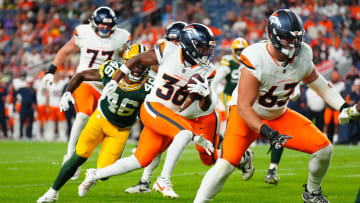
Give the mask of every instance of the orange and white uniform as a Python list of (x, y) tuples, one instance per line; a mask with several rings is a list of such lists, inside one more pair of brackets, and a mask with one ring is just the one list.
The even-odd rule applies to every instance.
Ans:
[[(212, 64), (206, 67), (197, 65), (191, 67), (184, 64), (181, 47), (165, 41), (155, 47), (155, 51), (159, 65), (158, 72), (155, 79), (153, 89), (146, 98), (144, 103), (141, 108), (140, 117), (144, 125), (144, 128), (140, 136), (138, 147), (135, 153), (135, 156), (142, 167), (146, 166), (160, 153), (166, 150), (171, 143), (175, 135), (183, 130), (187, 130), (201, 134), (212, 134), (207, 132), (209, 125), (209, 121), (213, 126), (213, 135), (216, 132), (214, 124), (214, 107), (210, 107), (207, 111), (197, 115), (193, 114), (183, 115), (188, 116), (188, 119), (178, 113), (188, 94), (186, 85), (191, 77), (194, 73), (198, 73), (211, 80), (215, 75), (215, 68)], [(212, 164), (210, 160), (202, 157), (202, 161), (208, 165)], [(213, 141), (214, 145), (218, 142), (207, 137), (208, 141)], [(207, 120), (206, 117), (213, 117)], [(211, 136), (216, 139), (215, 135)]]
[[(90, 24), (83, 24), (76, 27), (73, 34), (75, 41), (76, 45), (80, 48), (80, 61), (75, 73), (90, 69), (98, 69), (105, 61), (113, 59), (114, 60), (118, 60), (121, 58), (120, 54), (127, 46), (130, 40), (131, 36), (129, 32), (125, 30), (120, 28), (116, 28), (114, 32), (110, 36), (106, 38), (102, 38), (96, 34)], [(83, 82), (73, 93), (75, 101), (75, 108), (77, 112), (81, 112), (86, 114), (90, 116), (97, 107), (97, 103), (101, 93), (103, 86), (101, 82), (95, 82)]]
[[(303, 43), (302, 44), (299, 54), (291, 60), (285, 67), (273, 58), (269, 51), (269, 42), (265, 43), (257, 43), (248, 47), (242, 52), (241, 59), (242, 64), (239, 68), (246, 68), (259, 80), (259, 85), (258, 96), (253, 105), (254, 110), (264, 123), (281, 134), (292, 136), (292, 139), (287, 140), (285, 147), (308, 153), (313, 153), (321, 149), (330, 144), (326, 136), (307, 119), (303, 116), (287, 107), (290, 95), (297, 84), (305, 77), (309, 76), (314, 70), (314, 66), (312, 60), (312, 50), (307, 44)], [(235, 166), (239, 164), (242, 156), (245, 151), (254, 140), (262, 137), (257, 133), (249, 128), (241, 117), (238, 115), (236, 106), (238, 98), (238, 87), (236, 87), (232, 95), (231, 101), (229, 103), (230, 107), (230, 114), (223, 144), (222, 157)]]
[(37, 116), (36, 120), (40, 121), (42, 127), (44, 124), (48, 119), (49, 115), (49, 112), (47, 112), (47, 98), (48, 90), (41, 84), (41, 80), (40, 79), (36, 79), (34, 83), (34, 87), (36, 90), (37, 108)]
[(62, 95), (64, 88), (68, 81), (68, 79), (64, 79), (57, 82), (54, 82), (53, 85), (50, 86), (49, 91), (49, 105), (50, 111), (49, 116), (49, 120), (54, 121), (65, 121), (65, 114), (64, 112), (60, 112), (59, 103), (60, 103), (60, 99)]

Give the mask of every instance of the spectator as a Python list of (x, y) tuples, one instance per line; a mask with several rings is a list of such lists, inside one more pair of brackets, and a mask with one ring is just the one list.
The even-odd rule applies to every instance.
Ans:
[(306, 105), (308, 106), (309, 110), (308, 118), (315, 124), (317, 128), (321, 130), (323, 129), (324, 121), (323, 115), (324, 113), (325, 103), (323, 99), (313, 90), (311, 88), (307, 88), (306, 92), (305, 90), (306, 100)]
[[(5, 113), (5, 103), (7, 92), (7, 87), (5, 83), (4, 82), (0, 76), (0, 126), (3, 132), (3, 135), (5, 139), (8, 137), (7, 130), (7, 125), (6, 118), (7, 120)], [(1, 73), (0, 75), (1, 77)]]
[[(360, 121), (358, 120), (354, 120), (349, 123), (349, 128), (348, 133), (347, 135), (343, 135), (343, 138), (339, 140), (341, 141), (340, 144), (347, 144), (351, 143), (354, 144), (358, 144), (360, 140)], [(351, 90), (347, 98), (349, 101), (349, 105), (354, 104), (360, 101), (360, 78), (356, 79), (351, 87)]]
[(34, 113), (36, 109), (36, 103), (37, 105), (36, 98), (36, 92), (34, 88), (33, 87), (33, 83), (32, 78), (28, 77), (26, 80), (26, 87), (21, 88), (15, 93), (20, 95), (21, 97), (20, 119), (20, 139), (25, 138), (23, 135), (23, 130), (25, 123), (26, 119), (27, 121), (26, 136), (30, 141), (32, 138), (32, 129), (34, 117)]
[[(324, 113), (324, 124), (323, 131), (327, 136), (333, 143), (337, 143), (339, 139), (339, 134), (338, 136), (339, 128), (339, 122), (338, 118), (340, 113), (339, 111), (335, 110), (328, 105), (327, 104)], [(340, 80), (339, 73), (338, 75), (337, 69), (335, 69), (331, 76), (331, 82), (335, 87), (337, 91), (341, 94), (345, 89), (345, 83), (341, 81)], [(332, 122), (334, 125), (334, 131), (333, 135), (329, 135), (329, 127)]]

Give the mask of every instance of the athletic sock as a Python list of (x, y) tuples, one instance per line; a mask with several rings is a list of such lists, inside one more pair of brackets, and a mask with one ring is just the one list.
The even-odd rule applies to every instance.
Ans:
[(68, 143), (67, 154), (69, 156), (75, 152), (76, 143), (89, 118), (89, 116), (83, 113), (80, 112), (76, 114), (76, 117), (73, 123), (71, 130), (69, 141)]
[(52, 187), (53, 189), (58, 191), (74, 174), (78, 167), (82, 165), (87, 159), (79, 156), (75, 153), (74, 152), (70, 159), (63, 164), (54, 183)]
[(137, 169), (141, 168), (141, 166), (139, 162), (134, 155), (131, 155), (131, 156), (119, 159), (115, 163), (104, 168), (98, 169), (96, 170), (95, 177), (96, 180), (105, 178), (116, 175), (124, 174), (134, 170)]
[(307, 188), (310, 193), (314, 191), (319, 190), (321, 185), (322, 180), (326, 173), (329, 167), (331, 161), (332, 151), (332, 146), (330, 143), (329, 145), (313, 153), (311, 158), (309, 162), (309, 175), (307, 184)]
[(173, 141), (170, 145), (167, 150), (166, 158), (164, 164), (161, 174), (161, 177), (167, 178), (171, 178), (170, 177), (174, 168), (184, 149), (190, 141), (192, 137), (192, 132), (188, 130), (181, 130), (175, 137)]
[(194, 202), (195, 203), (209, 202), (222, 188), (224, 185), (226, 180), (234, 170), (235, 168), (234, 166), (230, 164), (227, 160), (223, 159), (219, 158), (221, 159), (218, 159), (214, 166), (206, 173), (202, 180), (200, 187), (197, 192)]
[(279, 164), (284, 148), (282, 147), (279, 149), (275, 149), (275, 147), (273, 147), (271, 151), (271, 163), (274, 163)]
[(141, 179), (142, 182), (150, 182), (154, 171), (159, 164), (161, 159), (161, 154), (160, 154), (158, 155), (157, 155), (151, 163), (146, 167), (145, 168), (142, 176)]

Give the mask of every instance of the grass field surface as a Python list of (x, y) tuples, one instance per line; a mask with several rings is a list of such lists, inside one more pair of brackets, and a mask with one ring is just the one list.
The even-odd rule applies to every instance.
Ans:
[[(37, 198), (47, 191), (54, 181), (59, 170), (62, 159), (66, 149), (66, 143), (24, 142), (0, 141), (0, 203), (7, 202), (36, 202)], [(98, 181), (95, 187), (90, 190), (86, 196), (82, 198), (78, 196), (77, 191), (78, 186), (84, 178), (85, 169), (95, 167), (99, 148), (97, 148), (93, 154), (83, 166), (80, 178), (75, 181), (69, 180), (60, 191), (59, 202), (141, 202), (192, 202), (203, 177), (205, 173), (209, 168), (203, 165), (194, 146), (190, 144), (185, 150), (174, 171), (171, 179), (175, 190), (181, 198), (174, 200), (166, 199), (159, 193), (154, 192), (143, 194), (126, 194), (124, 190), (138, 182), (143, 170), (137, 170), (124, 175), (113, 177), (106, 181)], [(252, 148), (254, 152), (255, 174), (251, 180), (245, 182), (241, 178), (241, 171), (237, 170), (230, 176), (221, 192), (214, 198), (214, 202), (270, 202), (282, 202), (287, 203), (302, 202), (301, 195), (304, 190), (302, 186), (307, 181), (308, 169), (308, 162), (311, 156), (307, 154), (285, 149), (280, 165), (279, 172), (280, 180), (277, 186), (264, 184), (264, 180), (269, 164), (270, 154), (266, 154), (269, 146), (257, 146)], [(324, 191), (331, 203), (353, 203), (360, 186), (360, 146), (334, 146), (333, 159), (330, 167), (322, 185)], [(163, 155), (162, 161), (152, 179), (152, 184), (160, 173), (165, 156)], [(129, 155), (135, 144), (128, 144), (125, 151), (124, 156)]]

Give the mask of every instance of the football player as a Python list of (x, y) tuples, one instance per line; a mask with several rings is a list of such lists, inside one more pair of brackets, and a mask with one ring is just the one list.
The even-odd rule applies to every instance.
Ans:
[(56, 128), (58, 132), (58, 137), (57, 141), (66, 142), (67, 140), (67, 136), (66, 131), (67, 125), (65, 116), (65, 112), (60, 111), (59, 105), (63, 91), (65, 86), (69, 81), (68, 77), (64, 77), (64, 71), (56, 71), (53, 83), (49, 88), (49, 92), (47, 100), (48, 101), (49, 115), (47, 122), (45, 124), (45, 128), (44, 137), (45, 141), (55, 141)]
[(333, 108), (341, 111), (349, 106), (339, 94), (333, 86), (318, 73), (312, 61), (312, 50), (302, 39), (304, 32), (303, 24), (299, 16), (290, 10), (281, 9), (274, 12), (269, 18), (267, 32), (270, 42), (256, 43), (244, 49), (240, 58), (242, 65), (241, 73), (238, 85), (234, 91), (232, 97), (228, 123), (223, 143), (222, 156), (206, 174), (203, 179), (194, 201), (196, 203), (210, 201), (222, 188), (226, 180), (240, 161), (242, 155), (254, 140), (261, 138), (268, 139), (272, 147), (278, 148), (284, 147), (312, 154), (308, 167), (309, 171), (307, 184), (304, 184), (305, 190), (302, 195), (303, 202), (328, 202), (321, 188), (321, 183), (330, 164), (332, 152), (332, 145), (326, 136), (308, 119), (287, 107), (289, 97), (296, 85), (302, 81), (315, 91)]
[[(215, 109), (215, 103), (213, 98), (214, 94), (212, 94), (212, 100), (211, 105), (207, 111), (202, 111), (199, 107), (198, 101), (193, 102), (189, 107), (179, 114), (190, 120), (196, 120), (197, 126), (193, 126), (196, 134), (204, 134), (204, 137), (209, 140), (215, 140), (214, 147), (214, 156), (209, 157), (202, 148), (197, 146), (200, 154), (200, 157), (203, 163), (208, 166), (212, 165), (216, 161), (218, 156), (217, 147), (219, 143), (219, 132), (220, 126), (219, 117)], [(180, 148), (179, 145), (186, 144), (188, 143), (172, 142), (168, 149), (168, 155), (166, 159), (161, 174), (157, 179), (153, 186), (153, 190), (160, 192), (166, 197), (173, 198), (178, 198), (178, 196), (173, 189), (170, 179), (172, 171), (176, 163), (171, 157), (170, 153), (173, 149)], [(154, 159), (150, 165), (145, 168), (142, 176), (138, 184), (129, 188), (124, 192), (128, 193), (139, 193), (150, 192), (150, 181), (155, 169), (160, 162), (161, 153)], [(187, 25), (185, 23), (177, 21), (168, 26), (165, 36), (166, 40), (178, 44), (180, 39), (181, 30)], [(254, 170), (252, 166), (251, 170), (242, 163), (241, 167), (244, 169), (244, 178), (249, 179), (252, 175)], [(203, 130), (198, 129), (201, 124), (203, 129)], [(247, 157), (252, 158), (252, 153)], [(245, 159), (242, 160), (245, 164)]]
[[(113, 10), (108, 7), (99, 7), (94, 11), (89, 19), (90, 23), (77, 26), (74, 31), (73, 36), (59, 51), (56, 55), (54, 60), (42, 80), (44, 86), (49, 87), (53, 82), (54, 74), (59, 66), (61, 66), (69, 55), (80, 50), (80, 61), (76, 71), (78, 73), (90, 69), (98, 69), (105, 61), (113, 59), (117, 60), (120, 59), (124, 51), (127, 47), (131, 37), (128, 31), (116, 27), (116, 16)], [(73, 95), (76, 102), (75, 109), (77, 113), (71, 131), (66, 155), (64, 157), (64, 161), (70, 158), (75, 149), (76, 142), (81, 132), (89, 118), (96, 108), (103, 85), (98, 82), (84, 82), (74, 91)], [(77, 171), (72, 179), (77, 179), (80, 173), (80, 170)]]
[(221, 60), (220, 63), (220, 67), (216, 69), (216, 74), (212, 83), (211, 88), (215, 91), (222, 80), (226, 79), (226, 83), (224, 91), (221, 94), (221, 99), (226, 109), (226, 115), (228, 115), (228, 101), (230, 101), (231, 97), (231, 95), (237, 84), (240, 72), (239, 69), (240, 64), (241, 64), (240, 60), (240, 56), (243, 49), (245, 49), (248, 45), (247, 41), (243, 38), (239, 37), (235, 39), (234, 40), (232, 44), (231, 55), (224, 55)]
[[(141, 108), (140, 117), (144, 125), (144, 128), (140, 136), (139, 144), (134, 154), (128, 157), (120, 159), (112, 165), (101, 169), (89, 169), (84, 180), (79, 187), (79, 195), (83, 197), (98, 179), (106, 178), (111, 176), (123, 174), (149, 165), (156, 157), (167, 149), (171, 143), (181, 143), (178, 147), (174, 148), (166, 153), (173, 157), (166, 159), (172, 159), (176, 162), (188, 142), (193, 139), (196, 144), (202, 147), (207, 156), (212, 156), (214, 151), (214, 143), (204, 138), (203, 134), (199, 136), (195, 134), (194, 126), (198, 125), (197, 120), (190, 120), (180, 115), (179, 112), (183, 104), (189, 93), (197, 93), (200, 97), (200, 107), (203, 111), (207, 111), (211, 104), (211, 98), (208, 80), (212, 78), (215, 74), (215, 67), (210, 62), (214, 54), (215, 43), (213, 35), (209, 28), (201, 24), (190, 24), (181, 31), (180, 42), (180, 47), (172, 43), (165, 41), (153, 49), (135, 57), (122, 66), (110, 83), (106, 85), (103, 91), (105, 94), (113, 92), (113, 85), (125, 75), (133, 70), (137, 64), (148, 65), (159, 64), (158, 72), (155, 79), (154, 86)], [(187, 85), (188, 81), (195, 73), (200, 73), (204, 79), (204, 82), (197, 81), (195, 85)]]
[[(130, 128), (136, 120), (142, 104), (146, 95), (150, 92), (152, 85), (149, 81), (147, 75), (150, 66), (137, 66), (120, 81), (116, 88), (115, 92), (105, 95), (101, 97), (96, 111), (91, 116), (80, 136), (76, 146), (76, 151), (72, 154), (71, 158), (64, 163), (59, 172), (58, 176), (50, 189), (42, 196), (36, 202), (52, 202), (58, 200), (59, 191), (64, 184), (70, 179), (79, 166), (83, 164), (90, 156), (95, 148), (102, 142), (100, 153), (97, 162), (97, 167), (102, 168), (111, 164), (120, 158), (128, 137)], [(75, 75), (71, 80), (61, 100), (60, 107), (65, 111), (69, 109), (69, 102), (74, 100), (71, 94), (79, 86), (82, 81), (100, 81), (105, 85), (111, 80), (113, 76), (122, 64), (118, 61), (110, 60), (104, 63), (98, 70), (94, 69), (83, 71)], [(125, 62), (134, 56), (145, 51), (146, 47), (141, 44), (134, 44), (128, 48), (124, 55)]]

